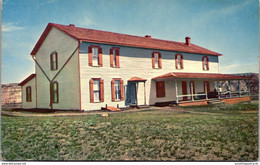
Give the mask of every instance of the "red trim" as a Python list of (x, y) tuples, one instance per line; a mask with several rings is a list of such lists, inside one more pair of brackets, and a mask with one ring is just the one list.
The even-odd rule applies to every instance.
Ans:
[(230, 80), (247, 79), (252, 79), (252, 77), (235, 76), (234, 75), (222, 74), (206, 73), (187, 73), (175, 72), (171, 72), (160, 76), (158, 76), (151, 79), (159, 79), (176, 78), (188, 78), (203, 79), (208, 79), (225, 80)]
[(104, 80), (100, 79), (100, 101), (103, 102), (104, 102)]
[(166, 50), (182, 52), (201, 54), (204, 54), (220, 56), (221, 54), (214, 52), (196, 45), (192, 44), (189, 46), (184, 43), (165, 40), (151, 38), (150, 37), (148, 41), (146, 37), (142, 37), (122, 34), (104, 31), (81, 28), (73, 26), (68, 26), (50, 23), (49, 23), (38, 41), (35, 46), (32, 52), (31, 51), (31, 55), (35, 55), (48, 34), (53, 26), (58, 29), (62, 31), (66, 34), (78, 40), (89, 42), (103, 43), (117, 45), (123, 45), (125, 46), (136, 47), (154, 49)]
[(99, 47), (98, 50), (98, 56), (99, 56), (98, 60), (99, 66), (103, 66), (102, 52), (102, 48)]
[(162, 54), (158, 53), (158, 65), (160, 69), (162, 68), (162, 64), (161, 55)]
[(92, 66), (93, 65), (92, 58), (92, 46), (89, 46), (88, 49), (88, 60), (89, 66)]
[(17, 85), (20, 86), (22, 86), (26, 84), (28, 82), (35, 77), (36, 77), (36, 74), (32, 74), (29, 76)]
[(111, 84), (111, 95), (112, 101), (115, 101), (115, 79), (112, 79)]
[(120, 88), (121, 95), (121, 99), (119, 100), (123, 101), (124, 99), (124, 85), (123, 80), (120, 80), (120, 86), (121, 90)]
[(152, 54), (152, 68), (155, 68), (155, 60), (154, 51)]
[(116, 67), (120, 67), (119, 56), (119, 49), (115, 49), (116, 57)]
[(148, 80), (146, 79), (145, 79), (137, 77), (133, 77), (128, 80), (128, 81), (132, 82), (130, 81), (140, 82), (144, 82)]
[(94, 103), (94, 94), (93, 87), (94, 79), (92, 78), (89, 82), (89, 86), (90, 90), (89, 88), (90, 96), (90, 103)]
[(80, 110), (82, 110), (82, 101), (81, 98), (82, 100), (81, 91), (81, 79), (80, 64), (80, 41), (78, 41), (78, 65), (79, 79), (79, 92), (80, 106)]
[[(209, 60), (207, 56), (203, 56), (202, 59), (203, 70), (209, 70)], [(207, 68), (205, 68), (205, 64), (204, 59), (206, 59), (206, 64)]]
[(110, 67), (114, 67), (114, 63), (113, 65), (114, 62), (113, 57), (113, 48), (111, 48), (110, 51)]

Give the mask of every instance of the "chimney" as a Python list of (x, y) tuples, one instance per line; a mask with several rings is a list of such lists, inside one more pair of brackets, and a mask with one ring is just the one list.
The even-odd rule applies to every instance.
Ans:
[(186, 41), (186, 45), (191, 46), (190, 37), (186, 37), (185, 39)]
[(75, 25), (73, 24), (69, 24), (69, 26), (75, 27)]
[(151, 35), (145, 35), (145, 38), (151, 38)]

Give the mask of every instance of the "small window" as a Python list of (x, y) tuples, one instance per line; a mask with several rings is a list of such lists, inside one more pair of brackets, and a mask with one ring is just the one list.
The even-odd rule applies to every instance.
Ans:
[(209, 70), (209, 60), (207, 56), (204, 56), (202, 59), (203, 70)]
[(59, 89), (58, 84), (58, 82), (55, 82), (51, 83), (51, 88), (50, 86), (51, 90), (51, 102), (54, 103), (58, 103), (59, 101), (59, 92), (58, 87)]
[(120, 67), (119, 60), (119, 48), (114, 47), (110, 49), (110, 66), (113, 67)]
[(120, 80), (115, 80), (115, 100), (120, 100), (121, 98), (121, 91), (120, 84)]
[(176, 54), (175, 57), (175, 61), (176, 69), (183, 69), (183, 56), (180, 54)]
[(31, 86), (27, 86), (29, 87), (26, 87), (26, 102), (31, 102), (32, 101), (31, 94)]
[(99, 57), (98, 48), (94, 47), (92, 49), (92, 54), (93, 66), (99, 66)]
[(57, 70), (58, 69), (58, 65), (57, 56), (58, 55), (57, 52), (53, 52), (55, 53), (50, 54), (50, 60), (51, 70)]
[(152, 64), (153, 68), (160, 68), (161, 69), (162, 68), (161, 55), (159, 52), (153, 52), (152, 55)]

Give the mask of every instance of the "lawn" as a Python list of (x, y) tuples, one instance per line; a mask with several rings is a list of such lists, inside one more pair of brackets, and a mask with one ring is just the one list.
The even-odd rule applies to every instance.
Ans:
[(258, 158), (258, 104), (247, 104), (245, 105), (239, 105), (216, 107), (205, 106), (194, 108), (189, 107), (185, 108), (176, 108), (158, 109), (154, 107), (146, 111), (110, 114), (106, 117), (96, 114), (77, 116), (45, 117), (16, 117), (2, 116), (2, 158), (5, 160), (168, 160), (172, 161), (189, 160), (193, 160), (216, 161), (220, 160), (229, 161), (256, 161)]

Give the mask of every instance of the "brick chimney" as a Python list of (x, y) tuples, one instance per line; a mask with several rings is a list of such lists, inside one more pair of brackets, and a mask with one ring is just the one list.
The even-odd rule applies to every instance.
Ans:
[(145, 35), (145, 38), (151, 38), (151, 35)]
[(69, 26), (75, 27), (75, 25), (73, 24), (69, 24)]
[(190, 37), (186, 37), (185, 39), (186, 41), (186, 45), (191, 46)]

